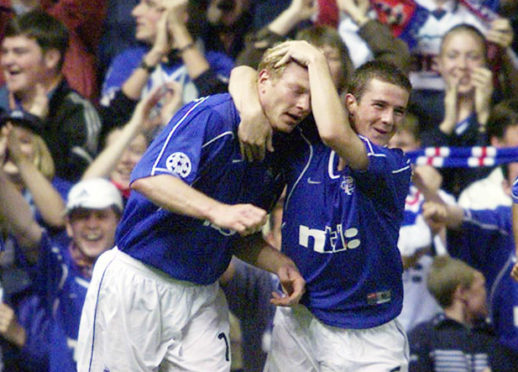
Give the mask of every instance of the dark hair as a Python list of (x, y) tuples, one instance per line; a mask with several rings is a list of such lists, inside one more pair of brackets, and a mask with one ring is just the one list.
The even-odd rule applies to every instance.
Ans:
[(352, 94), (359, 101), (363, 95), (370, 81), (376, 79), (401, 87), (410, 93), (412, 88), (411, 84), (407, 76), (398, 67), (391, 63), (378, 60), (374, 60), (366, 63), (357, 68), (354, 72), (348, 86), (348, 93)]
[(57, 69), (61, 70), (64, 60), (65, 53), (68, 47), (69, 37), (69, 32), (62, 22), (51, 16), (42, 10), (36, 9), (11, 19), (8, 23), (5, 30), (5, 37), (23, 36), (35, 40), (44, 53), (50, 50), (55, 49), (59, 51), (61, 56)]
[(485, 36), (475, 27), (469, 24), (464, 23), (455, 26), (448, 30), (443, 36), (441, 40), (440, 49), (440, 53), (442, 53), (443, 47), (446, 40), (450, 35), (459, 32), (467, 32), (479, 39), (480, 43), (483, 47), (483, 54), (486, 61), (488, 60), (487, 53), (487, 45)]
[(295, 39), (308, 41), (308, 42), (317, 47), (328, 46), (334, 48), (339, 52), (342, 70), (341, 79), (337, 88), (340, 91), (344, 89), (354, 69), (354, 67), (349, 54), (348, 48), (339, 34), (336, 29), (330, 27), (328, 26), (321, 25), (317, 26), (313, 26), (302, 29), (296, 34)]
[(496, 137), (500, 139), (504, 137), (506, 129), (512, 126), (518, 125), (518, 98), (512, 98), (502, 101), (493, 107), (489, 116), (487, 124), (487, 134), (488, 138)]

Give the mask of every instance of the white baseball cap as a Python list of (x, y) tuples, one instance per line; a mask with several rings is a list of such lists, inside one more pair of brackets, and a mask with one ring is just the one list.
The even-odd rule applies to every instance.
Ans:
[(66, 209), (67, 214), (74, 209), (78, 208), (93, 209), (104, 209), (113, 206), (121, 213), (123, 209), (123, 203), (121, 194), (117, 188), (108, 180), (101, 178), (94, 178), (81, 181), (73, 186), (69, 191), (67, 200)]

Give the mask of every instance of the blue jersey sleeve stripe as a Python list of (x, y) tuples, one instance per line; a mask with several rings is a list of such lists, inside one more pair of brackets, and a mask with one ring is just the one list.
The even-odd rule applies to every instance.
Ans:
[(363, 140), (366, 145), (367, 145), (368, 149), (368, 154), (373, 153), (374, 151), (372, 147), (372, 145), (368, 139), (366, 137), (359, 135), (358, 137), (362, 140)]
[(230, 135), (232, 140), (233, 138), (234, 140), (234, 134), (232, 131), (228, 131), (222, 133), (208, 141), (201, 146), (203, 148), (220, 139), (226, 136)]
[(178, 174), (172, 172), (166, 168), (158, 167), (156, 167), (153, 172), (154, 172), (153, 175), (162, 174), (160, 173), (165, 173), (173, 176), (178, 177)]
[(171, 138), (174, 133), (180, 124), (187, 119), (188, 116), (201, 104), (208, 98), (206, 97), (201, 99), (186, 112), (186, 113), (178, 122), (172, 129), (167, 137), (166, 141), (164, 141), (164, 143), (160, 152), (153, 166), (151, 171), (151, 175), (154, 176), (157, 169), (157, 166), (164, 153)]
[(359, 135), (358, 137), (364, 142), (367, 147), (367, 156), (382, 157), (386, 157), (386, 154), (382, 153), (383, 152), (378, 153), (376, 152), (374, 147), (372, 145), (371, 141), (367, 138), (363, 136)]

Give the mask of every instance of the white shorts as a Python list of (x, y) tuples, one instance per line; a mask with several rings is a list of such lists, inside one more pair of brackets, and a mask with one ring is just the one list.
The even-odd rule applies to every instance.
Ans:
[(264, 372), (350, 372), (373, 372), (408, 371), (409, 352), (406, 335), (400, 324), (395, 320), (374, 328), (364, 329), (344, 329), (325, 325), (314, 317), (307, 308), (301, 305), (290, 308), (277, 308), (274, 320), (271, 349), (268, 355)]
[(79, 333), (77, 352), (79, 372), (185, 371), (196, 372), (203, 371), (226, 372), (230, 370), (230, 354), (228, 308), (225, 298), (217, 283), (206, 286), (175, 280), (162, 272), (152, 268), (115, 248), (101, 255), (96, 263), (83, 309)]

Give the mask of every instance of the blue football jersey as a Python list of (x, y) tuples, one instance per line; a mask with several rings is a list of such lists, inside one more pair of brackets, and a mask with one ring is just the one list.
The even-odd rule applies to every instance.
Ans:
[(518, 282), (514, 281), (510, 275), (511, 270), (516, 260), (514, 253), (514, 241), (512, 233), (512, 219), (511, 208), (507, 206), (502, 206), (492, 210), (465, 210), (462, 231), (448, 231), (448, 245), (450, 254), (464, 260), (484, 274), (488, 291), (488, 300), (491, 319), (498, 337), (501, 342), (514, 350), (518, 352)]
[[(139, 47), (129, 48), (116, 57), (115, 57), (108, 70), (102, 88), (102, 92), (101, 105), (108, 106), (115, 95), (115, 93), (121, 89), (125, 81), (132, 75), (133, 71), (137, 68), (150, 48), (146, 46), (137, 46)], [(155, 88), (173, 80), (182, 85), (182, 102), (186, 103), (196, 98), (200, 95), (196, 86), (190, 78), (187, 67), (183, 63), (182, 59), (177, 59), (167, 63), (159, 63), (150, 76), (143, 90), (143, 96), (145, 96)], [(233, 61), (226, 55), (222, 53), (213, 51), (206, 51), (204, 55), (211, 69), (223, 81), (229, 80), (230, 72), (234, 65)]]
[(315, 316), (326, 324), (337, 327), (362, 329), (380, 325), (396, 317), (401, 311), (403, 294), (402, 285), (402, 264), (397, 242), (410, 180), (411, 170), (409, 162), (401, 151), (375, 146), (368, 139), (361, 137), (366, 147), (369, 159), (369, 168), (364, 171), (356, 171), (348, 167), (338, 170), (338, 155), (323, 144), (314, 131), (305, 129), (295, 130), (289, 150), (290, 158), (286, 172), (288, 187), (283, 219), (282, 238), (282, 250), (295, 261), (306, 281), (307, 291), (302, 301)]
[[(132, 173), (132, 182), (140, 178), (164, 174), (179, 178), (199, 191), (226, 204), (250, 203), (267, 210), (271, 209), (280, 192), (282, 184), (280, 176), (269, 157), (263, 162), (248, 163), (242, 158), (237, 137), (237, 129), (240, 119), (229, 94), (222, 94), (196, 100), (181, 109), (150, 146)], [(205, 221), (169, 212), (158, 207), (138, 192), (132, 191), (116, 234), (116, 243), (120, 249), (135, 258), (164, 272), (177, 279), (202, 284), (214, 283), (227, 267), (231, 257), (230, 244), (239, 235), (232, 231), (224, 230)]]
[(66, 371), (72, 371), (76, 370), (74, 353), (78, 335), (81, 313), (90, 280), (74, 262), (67, 247), (58, 246), (53, 244), (48, 237), (47, 233), (43, 234), (40, 246), (40, 257), (38, 263), (38, 272), (35, 284), (38, 292), (41, 296), (45, 308), (52, 320), (50, 326), (50, 338), (49, 363), (51, 372)]

